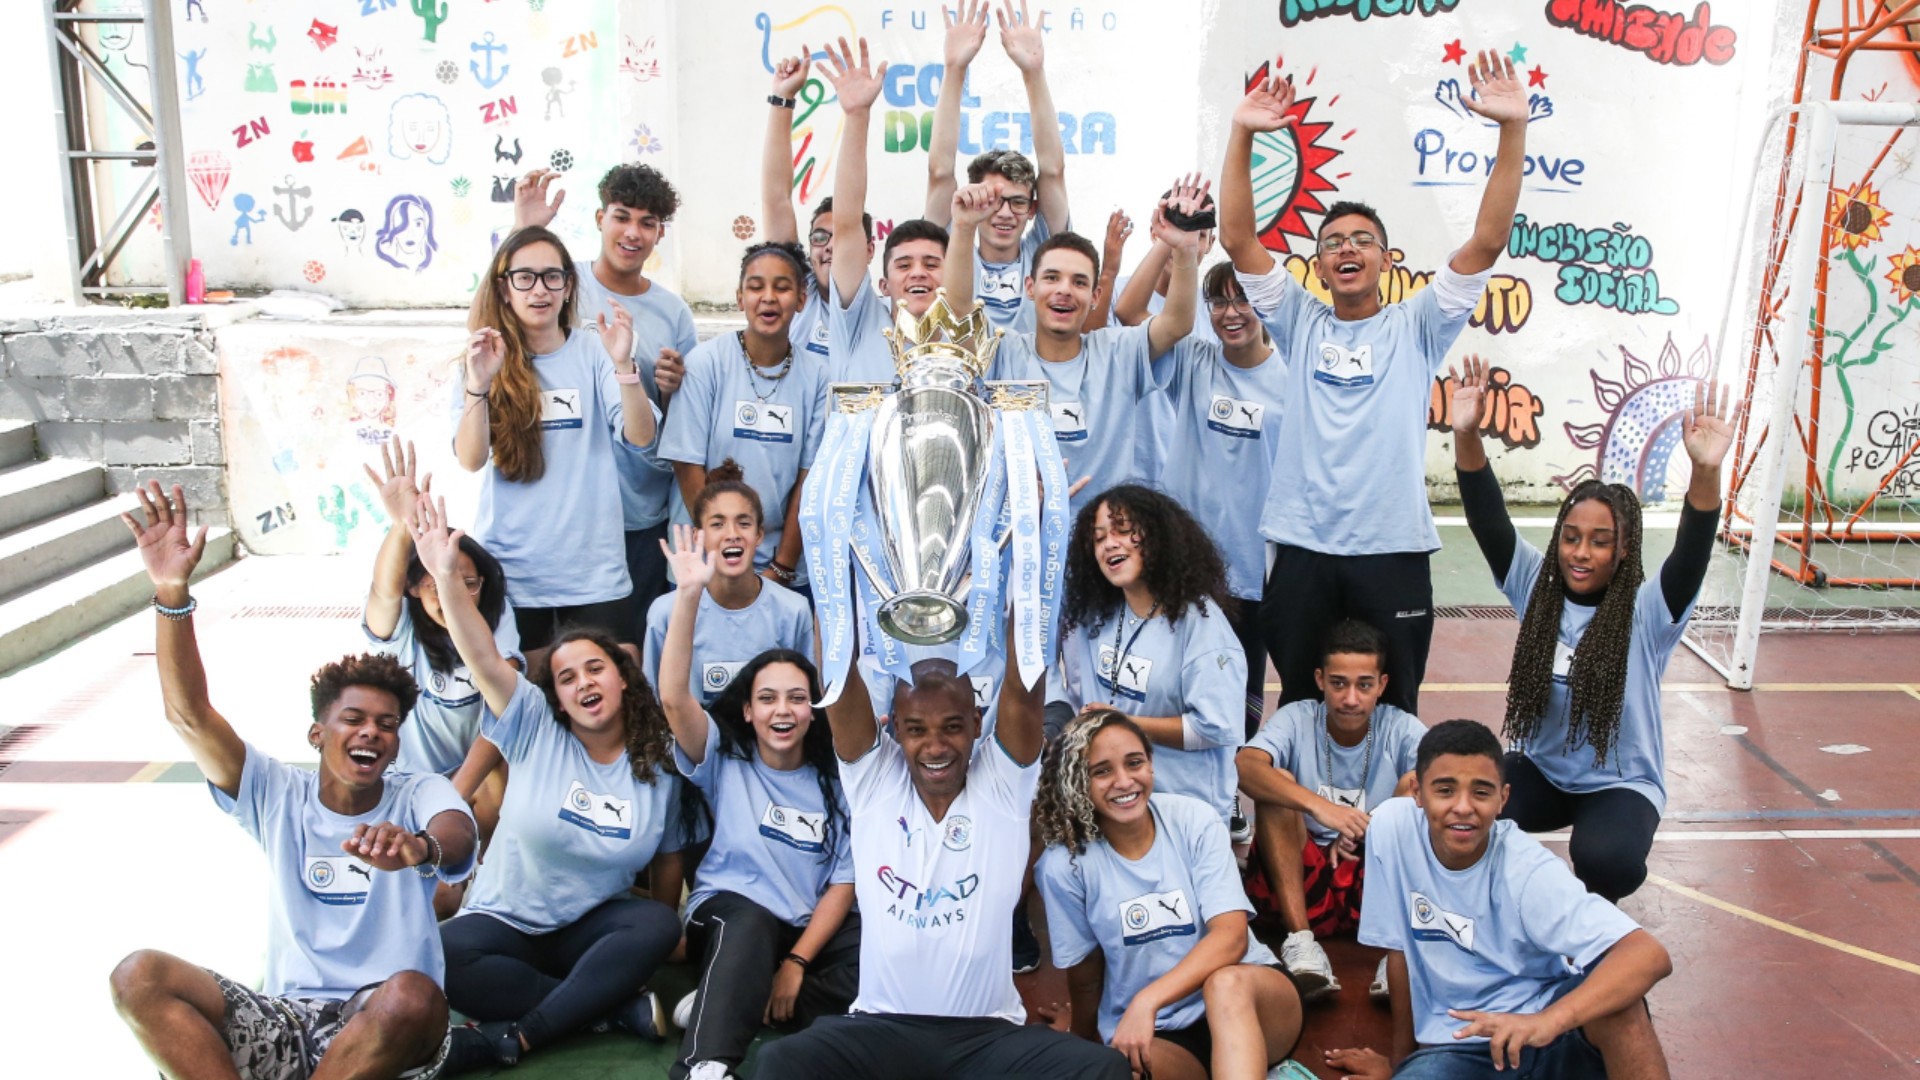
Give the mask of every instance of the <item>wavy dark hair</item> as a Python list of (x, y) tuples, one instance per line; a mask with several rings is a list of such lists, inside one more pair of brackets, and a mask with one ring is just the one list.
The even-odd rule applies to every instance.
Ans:
[(1135, 721), (1115, 709), (1099, 708), (1082, 713), (1067, 724), (1059, 736), (1045, 746), (1032, 817), (1043, 845), (1064, 845), (1074, 856), (1083, 855), (1088, 844), (1101, 838), (1097, 815), (1091, 799), (1087, 759), (1093, 739), (1107, 727), (1123, 727), (1139, 738), (1150, 760), (1155, 752), (1151, 741)]
[[(786, 648), (767, 649), (745, 664), (716, 698), (709, 710), (720, 735), (717, 753), (746, 762), (754, 760), (757, 741), (752, 724), (746, 719), (758, 673), (775, 664), (792, 664), (804, 674), (811, 700), (819, 700), (823, 693), (816, 667), (803, 654)], [(838, 775), (838, 760), (833, 746), (831, 730), (825, 711), (815, 706), (802, 746), (803, 762), (814, 769), (826, 812), (822, 862), (831, 862), (841, 834), (851, 826), (841, 812), (841, 786)]]
[(1062, 635), (1076, 627), (1099, 625), (1114, 615), (1125, 601), (1121, 590), (1106, 579), (1094, 554), (1094, 523), (1100, 508), (1106, 506), (1115, 526), (1138, 533), (1145, 585), (1170, 623), (1176, 623), (1192, 608), (1198, 607), (1204, 612), (1207, 604), (1226, 615), (1232, 611), (1224, 560), (1210, 535), (1177, 500), (1161, 492), (1136, 484), (1122, 484), (1110, 489), (1085, 505), (1076, 517), (1068, 552)]
[[(626, 684), (621, 703), (621, 716), (633, 777), (644, 783), (652, 783), (663, 774), (672, 774), (670, 729), (656, 694), (638, 662), (609, 634), (597, 628), (577, 627), (564, 630), (551, 645), (550, 658), (563, 646), (578, 641), (591, 642), (607, 655)], [(570, 730), (570, 721), (561, 707), (555, 688), (554, 666), (550, 659), (539, 677), (538, 683), (557, 723)]]
[[(412, 593), (414, 588), (431, 577), (415, 549), (409, 556), (403, 596), (415, 640), (426, 654), (431, 668), (438, 672), (450, 672), (461, 663), (447, 628), (429, 616), (422, 601)], [(461, 533), (458, 543), (459, 550), (468, 555), (483, 582), (476, 606), (490, 630), (497, 630), (506, 607), (505, 575), (500, 563), (473, 537)]]
[(1560, 620), (1567, 592), (1558, 554), (1561, 533), (1570, 510), (1582, 501), (1597, 500), (1609, 507), (1615, 524), (1618, 567), (1574, 653), (1568, 678), (1569, 714), (1566, 750), (1591, 745), (1596, 766), (1607, 760), (1618, 732), (1625, 691), (1634, 607), (1643, 580), (1641, 509), (1636, 493), (1625, 485), (1588, 480), (1574, 487), (1560, 507), (1551, 536), (1551, 546), (1530, 596), (1513, 651), (1504, 732), (1511, 743), (1526, 743), (1537, 735), (1548, 706)]

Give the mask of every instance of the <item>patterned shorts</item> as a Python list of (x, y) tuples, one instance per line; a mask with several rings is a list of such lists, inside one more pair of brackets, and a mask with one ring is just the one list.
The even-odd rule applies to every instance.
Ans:
[[(1302, 851), (1303, 889), (1309, 925), (1316, 937), (1324, 937), (1358, 928), (1364, 877), (1364, 851), (1333, 866), (1328, 848), (1317, 844), (1310, 834)], [(1249, 859), (1243, 874), (1243, 884), (1256, 911), (1256, 917), (1279, 914), (1277, 886), (1267, 881), (1259, 859)]]
[[(362, 988), (345, 1000), (268, 996), (244, 987), (210, 970), (228, 1005), (221, 1035), (230, 1051), (237, 1071), (244, 1080), (307, 1080), (338, 1035), (380, 984)], [(402, 1080), (433, 1080), (440, 1072), (450, 1049), (450, 1033), (430, 1062), (401, 1074)]]

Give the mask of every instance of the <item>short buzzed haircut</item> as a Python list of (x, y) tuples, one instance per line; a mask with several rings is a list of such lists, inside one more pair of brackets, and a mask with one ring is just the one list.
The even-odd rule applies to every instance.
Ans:
[(931, 221), (921, 218), (916, 218), (901, 222), (890, 231), (882, 251), (881, 261), (883, 269), (887, 265), (894, 250), (900, 244), (913, 241), (933, 241), (944, 253), (949, 241), (949, 234), (946, 229)]
[(1334, 203), (1325, 213), (1318, 235), (1324, 234), (1327, 223), (1344, 216), (1355, 215), (1364, 217), (1372, 224), (1377, 232), (1380, 246), (1385, 251), (1388, 247), (1388, 237), (1386, 228), (1377, 211), (1371, 206), (1363, 202), (1348, 200), (1342, 200)]
[(1417, 747), (1415, 772), (1417, 777), (1423, 779), (1430, 764), (1443, 755), (1484, 756), (1492, 760), (1504, 781), (1504, 755), (1498, 737), (1485, 725), (1477, 721), (1465, 719), (1452, 719), (1437, 724), (1424, 735)]
[(1084, 255), (1092, 263), (1094, 279), (1098, 280), (1100, 268), (1100, 253), (1090, 240), (1080, 234), (1070, 231), (1063, 231), (1049, 236), (1037, 247), (1030, 265), (1030, 274), (1037, 273), (1045, 255), (1052, 251), (1064, 249)]

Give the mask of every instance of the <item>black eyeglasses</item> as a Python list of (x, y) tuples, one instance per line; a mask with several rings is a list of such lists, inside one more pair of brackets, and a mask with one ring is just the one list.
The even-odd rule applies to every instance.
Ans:
[(566, 285), (571, 275), (569, 271), (563, 268), (550, 268), (543, 271), (523, 268), (508, 271), (501, 275), (515, 291), (526, 292), (532, 289), (536, 281), (545, 285), (550, 291), (559, 291)]
[(808, 240), (811, 247), (826, 247), (832, 243), (834, 234), (830, 230), (816, 229), (809, 233)]
[(1208, 298), (1206, 302), (1209, 311), (1215, 313), (1222, 313), (1234, 310), (1252, 312), (1253, 308), (1250, 301), (1243, 297), (1235, 298)]
[(1026, 214), (1033, 206), (1035, 200), (1029, 196), (1002, 196), (998, 204), (1008, 208), (1017, 214)]

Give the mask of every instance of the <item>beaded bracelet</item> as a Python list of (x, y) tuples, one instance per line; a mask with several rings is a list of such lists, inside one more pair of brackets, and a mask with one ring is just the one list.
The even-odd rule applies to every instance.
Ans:
[(423, 863), (416, 865), (415, 870), (424, 877), (432, 877), (441, 866), (443, 861), (443, 850), (439, 841), (429, 832), (422, 830), (414, 834), (427, 842), (431, 849), (431, 857)]
[(180, 608), (170, 608), (163, 605), (155, 594), (151, 602), (157, 613), (164, 618), (174, 621), (183, 621), (190, 617), (197, 608), (197, 598), (190, 596), (187, 605)]

